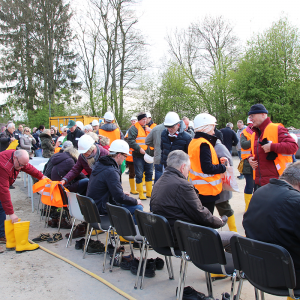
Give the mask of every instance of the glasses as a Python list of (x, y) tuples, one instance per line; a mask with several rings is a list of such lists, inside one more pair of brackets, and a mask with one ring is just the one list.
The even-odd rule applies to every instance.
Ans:
[(17, 157), (15, 157), (17, 160), (20, 168), (26, 166), (27, 164), (22, 165), (22, 163), (21, 165)]
[(121, 156), (122, 154), (125, 158), (126, 159), (127, 158), (127, 154), (121, 153)]

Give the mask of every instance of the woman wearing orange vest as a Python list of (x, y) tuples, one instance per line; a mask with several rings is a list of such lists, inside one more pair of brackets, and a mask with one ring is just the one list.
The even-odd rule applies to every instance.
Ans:
[(190, 176), (190, 180), (199, 193), (199, 197), (203, 205), (209, 209), (212, 214), (214, 210), (216, 200), (219, 200), (219, 195), (222, 190), (222, 185), (221, 174), (226, 171), (225, 162), (228, 162), (227, 158), (223, 157), (220, 158), (221, 165), (214, 148), (217, 139), (214, 135), (214, 131), (216, 123), (216, 118), (207, 113), (203, 113), (196, 116), (194, 120), (195, 132), (195, 137), (190, 143), (188, 149), (188, 153), (190, 157), (191, 165), (189, 176)]
[(248, 127), (245, 128), (241, 134), (240, 140), (241, 148), (241, 157), (243, 161), (243, 169), (242, 174), (244, 175), (246, 183), (244, 191), (245, 207), (245, 211), (247, 211), (250, 201), (252, 197), (254, 185), (253, 176), (253, 170), (251, 166), (248, 161), (249, 156), (250, 158), (251, 152), (251, 136), (253, 132), (252, 129), (252, 124), (253, 124), (249, 117), (248, 117), (247, 121)]

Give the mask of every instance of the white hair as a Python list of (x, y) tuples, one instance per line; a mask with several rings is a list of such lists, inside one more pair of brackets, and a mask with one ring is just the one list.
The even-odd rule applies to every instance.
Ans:
[(92, 126), (88, 124), (88, 126), (87, 124), (84, 128), (84, 130), (91, 131), (93, 130)]
[(10, 128), (15, 127), (15, 124), (13, 123), (9, 123), (7, 126), (7, 128)]
[(178, 170), (179, 170), (182, 165), (185, 164), (187, 165), (191, 163), (190, 162), (189, 155), (184, 152), (185, 151), (179, 150), (175, 150), (171, 152), (170, 152), (167, 159), (167, 165), (168, 167), (172, 167)]

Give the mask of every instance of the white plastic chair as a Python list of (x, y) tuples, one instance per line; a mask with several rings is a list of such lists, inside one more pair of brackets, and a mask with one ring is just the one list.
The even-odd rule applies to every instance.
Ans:
[(75, 223), (76, 219), (80, 221), (85, 221), (80, 209), (76, 195), (76, 193), (68, 192), (67, 191), (68, 201), (69, 215), (73, 218), (72, 227), (69, 236), (66, 246), (67, 248), (69, 244), (69, 241), (71, 246), (72, 240), (73, 231), (75, 227)]

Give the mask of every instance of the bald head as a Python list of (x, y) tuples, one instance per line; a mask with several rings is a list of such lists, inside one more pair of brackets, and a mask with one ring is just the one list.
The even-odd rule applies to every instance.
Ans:
[(25, 150), (16, 150), (14, 153), (13, 159), (14, 161), (14, 167), (16, 170), (20, 170), (20, 169), (28, 164), (29, 160), (29, 155), (27, 151)]

